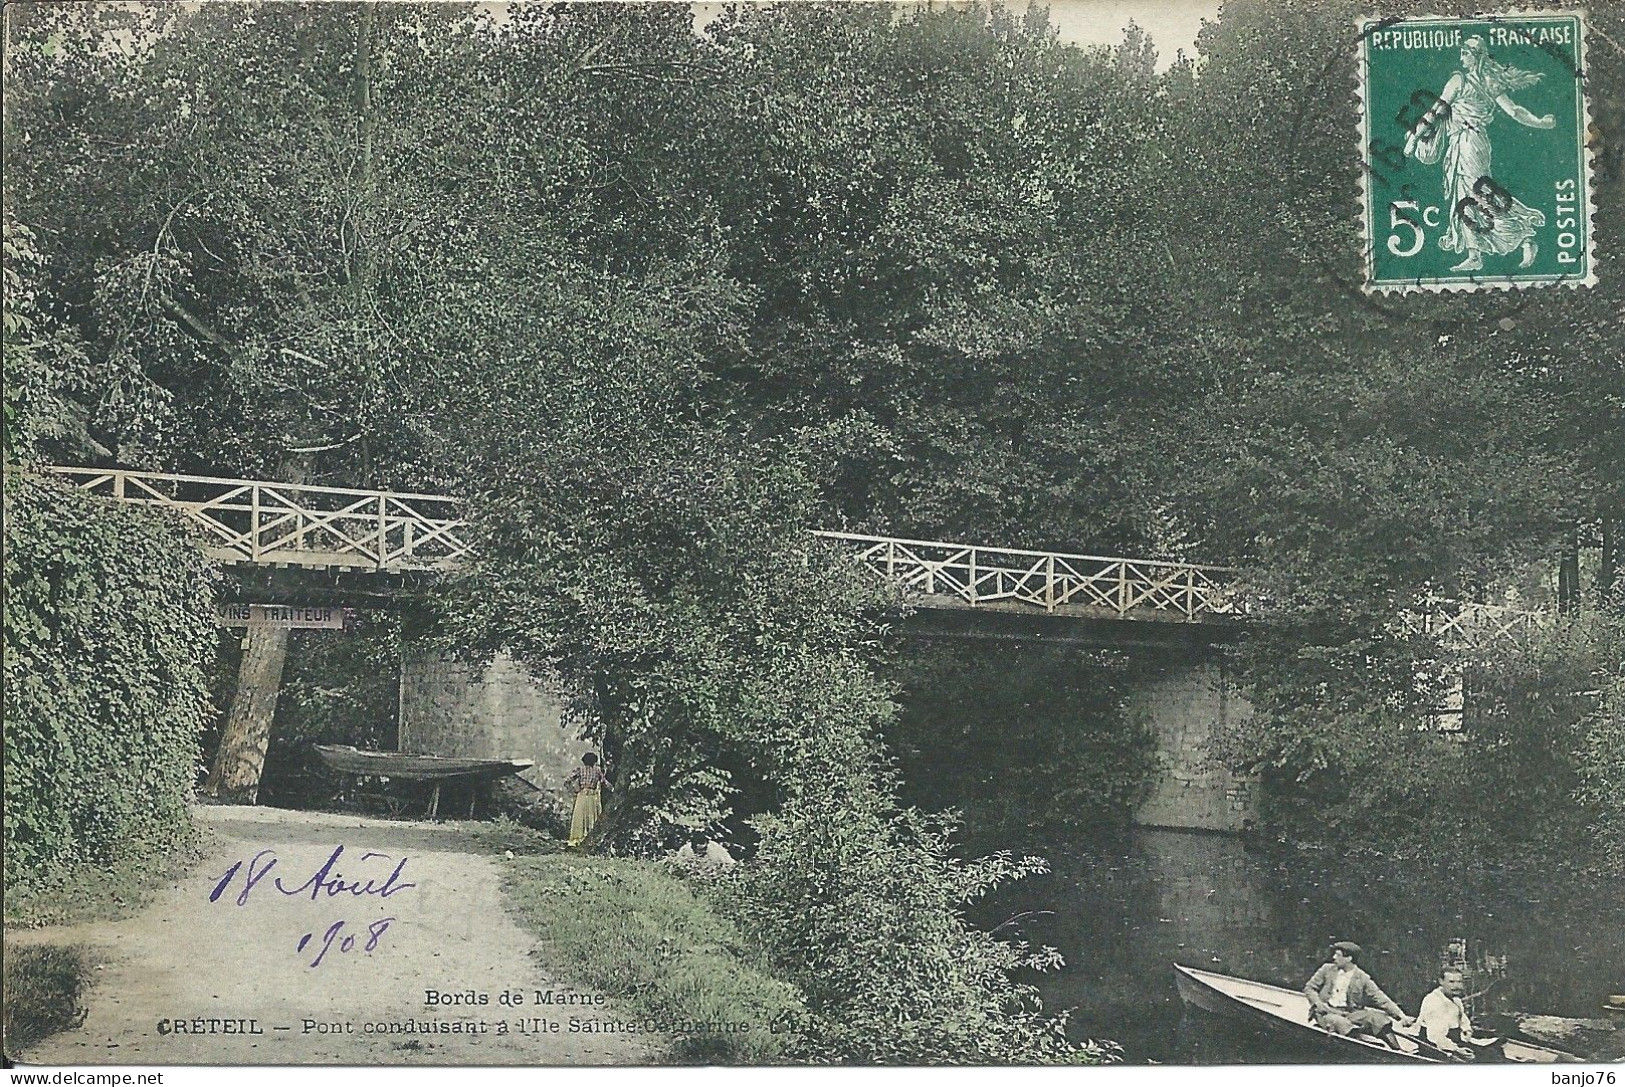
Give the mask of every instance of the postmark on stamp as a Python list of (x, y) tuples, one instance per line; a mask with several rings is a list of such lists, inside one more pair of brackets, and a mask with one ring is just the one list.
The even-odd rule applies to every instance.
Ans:
[(1374, 291), (1490, 289), (1555, 284), (1588, 285), (1595, 283), (1584, 58), (1585, 20), (1581, 12), (1363, 21), (1359, 39), (1365, 288)]

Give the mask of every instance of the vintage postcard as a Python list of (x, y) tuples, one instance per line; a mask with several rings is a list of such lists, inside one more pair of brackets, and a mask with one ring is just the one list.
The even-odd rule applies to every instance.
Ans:
[(1391, 0), (617, 3), (36, 0), (5, 5), (4, 1054), (11, 1083), (187, 1083), (222, 1074), (338, 1080), (428, 1066), (483, 1081), (572, 1068), (1052, 1066), (1302, 1080), (1416, 1065), (1462, 1080), (1483, 1066), (1541, 1064), (1540, 1084), (1607, 1087), (1625, 1053), (1625, 289), (1610, 268), (1625, 219), (1625, 4), (1472, 10)]

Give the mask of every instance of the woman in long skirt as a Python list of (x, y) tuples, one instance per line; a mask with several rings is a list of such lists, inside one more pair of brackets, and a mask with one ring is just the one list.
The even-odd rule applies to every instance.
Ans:
[(583, 765), (575, 769), (566, 780), (566, 787), (574, 793), (574, 805), (568, 846), (572, 848), (578, 847), (596, 826), (602, 815), (602, 790), (608, 780), (598, 765), (598, 756), (592, 752), (586, 752), (582, 758)]

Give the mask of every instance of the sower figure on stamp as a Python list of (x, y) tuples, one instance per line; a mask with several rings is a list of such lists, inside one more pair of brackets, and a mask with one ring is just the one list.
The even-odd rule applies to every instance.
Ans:
[(1375, 984), (1369, 975), (1354, 963), (1361, 949), (1356, 943), (1340, 941), (1331, 945), (1331, 961), (1322, 965), (1305, 985), (1304, 992), (1310, 1002), (1312, 1020), (1317, 1026), (1340, 1035), (1348, 1035), (1358, 1030), (1378, 1037), (1394, 1048), (1400, 1048), (1393, 1038), (1394, 1021), (1398, 1020), (1402, 1026), (1409, 1027), (1415, 1022)]
[(602, 790), (608, 779), (604, 772), (598, 765), (598, 755), (589, 751), (582, 756), (582, 766), (578, 767), (566, 778), (565, 786), (575, 795), (568, 846), (572, 848), (578, 847), (596, 826), (602, 815)]
[(1437, 101), (1425, 112), (1405, 142), (1405, 153), (1427, 165), (1439, 161), (1442, 151), (1444, 192), (1449, 210), (1449, 226), (1439, 240), (1442, 248), (1465, 256), (1451, 271), (1471, 271), (1483, 268), (1483, 254), (1501, 255), (1522, 249), (1520, 267), (1530, 267), (1536, 256), (1535, 230), (1546, 225), (1545, 214), (1518, 201), (1493, 179), (1489, 131), (1497, 109), (1524, 126), (1549, 130), (1556, 125), (1552, 114), (1537, 117), (1508, 98), (1509, 93), (1535, 85), (1541, 75), (1498, 63), (1489, 57), (1483, 37), (1467, 37), (1460, 50), (1461, 70), (1452, 74)]

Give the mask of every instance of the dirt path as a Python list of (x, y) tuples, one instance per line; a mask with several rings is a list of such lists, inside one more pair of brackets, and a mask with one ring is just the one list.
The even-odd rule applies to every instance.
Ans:
[[(46, 1040), (22, 1057), (29, 1064), (423, 1064), (550, 1065), (651, 1063), (659, 1058), (647, 1036), (622, 1032), (571, 1031), (571, 1022), (624, 1023), (613, 1005), (537, 1004), (538, 993), (592, 995), (545, 974), (530, 953), (536, 942), (510, 919), (501, 905), (499, 859), (472, 853), (457, 827), (261, 808), (213, 807), (199, 810), (199, 820), (215, 832), (218, 850), (190, 876), (163, 890), (148, 909), (131, 920), (7, 934), (7, 942), (71, 942), (91, 945), (103, 962), (88, 995), (89, 1014), (81, 1027)], [(489, 1004), (429, 1005), (425, 992), (486, 994)], [(251, 857), (272, 849), (276, 864), (243, 896)], [(244, 862), (215, 902), (209, 895), (236, 861)], [(518, 991), (522, 1007), (499, 1003), (504, 991)], [(318, 875), (340, 845), (343, 851), (324, 877)], [(344, 922), (329, 944), (325, 936), (336, 922)], [(452, 1024), (475, 1032), (444, 1032)]]

